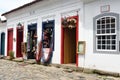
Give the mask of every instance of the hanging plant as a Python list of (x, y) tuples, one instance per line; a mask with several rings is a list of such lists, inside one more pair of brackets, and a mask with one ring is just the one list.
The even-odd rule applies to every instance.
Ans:
[(77, 20), (74, 18), (64, 18), (62, 22), (63, 27), (65, 28), (66, 27), (71, 28), (75, 28), (76, 26)]
[(67, 18), (64, 18), (62, 21), (62, 23), (63, 27), (67, 27), (68, 26), (68, 22)]

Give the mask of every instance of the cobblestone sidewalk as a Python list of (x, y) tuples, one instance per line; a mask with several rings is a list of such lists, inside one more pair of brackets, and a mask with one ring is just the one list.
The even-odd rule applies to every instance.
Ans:
[(58, 68), (50, 66), (46, 66), (35, 64), (31, 64), (20, 62), (15, 62), (6, 60), (0, 59), (0, 80), (120, 80), (120, 78), (118, 78), (107, 76), (102, 76), (95, 74), (89, 74), (77, 72), (68, 72), (64, 69), (62, 68)]

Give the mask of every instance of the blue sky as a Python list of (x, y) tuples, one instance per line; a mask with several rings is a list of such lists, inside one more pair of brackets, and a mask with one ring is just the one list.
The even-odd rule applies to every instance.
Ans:
[(0, 14), (2, 14), (13, 9), (25, 4), (30, 2), (34, 0), (0, 0)]

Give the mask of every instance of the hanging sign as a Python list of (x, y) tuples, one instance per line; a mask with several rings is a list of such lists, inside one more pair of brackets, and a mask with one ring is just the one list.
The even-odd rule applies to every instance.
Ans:
[(77, 45), (77, 53), (80, 54), (85, 54), (85, 48), (86, 44), (85, 41), (79, 41)]

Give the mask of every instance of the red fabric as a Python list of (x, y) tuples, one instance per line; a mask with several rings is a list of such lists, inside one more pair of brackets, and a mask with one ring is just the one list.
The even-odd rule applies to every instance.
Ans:
[(38, 46), (38, 53), (36, 55), (36, 61), (39, 62), (42, 55), (42, 42), (41, 40)]
[[(45, 54), (42, 53), (42, 42), (41, 40), (38, 46), (38, 53), (36, 55), (36, 62), (40, 62), (41, 57)], [(52, 53), (52, 48), (50, 48), (48, 57), (47, 58), (45, 61), (46, 63), (50, 57), (51, 51)]]

